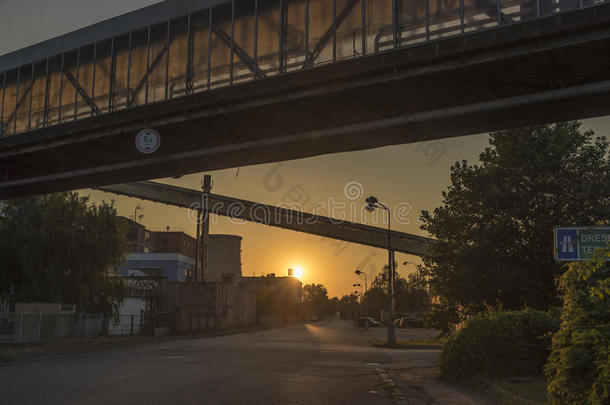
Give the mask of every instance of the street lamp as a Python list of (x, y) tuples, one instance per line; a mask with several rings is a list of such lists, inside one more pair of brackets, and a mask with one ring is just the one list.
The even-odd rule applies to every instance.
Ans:
[(389, 208), (384, 204), (378, 201), (377, 197), (371, 196), (366, 199), (367, 206), (364, 208), (368, 211), (371, 212), (378, 208), (386, 210), (388, 214), (388, 281), (389, 309), (388, 332), (388, 345), (395, 345), (395, 333), (393, 321), (395, 304), (394, 287), (394, 272), (393, 253), (391, 243), (391, 213)]
[(355, 274), (359, 275), (363, 275), (364, 277), (365, 282), (364, 283), (364, 289), (365, 295), (368, 290), (367, 276), (366, 273), (362, 272), (362, 271), (357, 269), (356, 271), (355, 269)]

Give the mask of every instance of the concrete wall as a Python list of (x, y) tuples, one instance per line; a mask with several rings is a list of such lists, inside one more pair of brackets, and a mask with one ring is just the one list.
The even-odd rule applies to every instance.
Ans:
[(207, 282), (203, 283), (167, 283), (165, 307), (169, 310), (173, 309), (175, 322), (175, 332), (180, 333), (195, 333), (218, 329), (241, 328), (256, 323), (256, 290), (243, 283), (231, 284), (226, 284), (215, 282)]
[(267, 289), (280, 299), (284, 299), (293, 304), (300, 304), (302, 301), (302, 282), (294, 277), (285, 277), (264, 276), (260, 277), (243, 277), (243, 282), (251, 285), (258, 290)]
[(26, 313), (22, 312), (14, 314), (14, 325), (11, 340), (15, 342), (30, 342), (50, 340), (70, 338), (82, 338), (86, 337), (90, 338), (100, 336), (103, 330), (103, 317), (100, 315), (85, 315), (70, 313)]

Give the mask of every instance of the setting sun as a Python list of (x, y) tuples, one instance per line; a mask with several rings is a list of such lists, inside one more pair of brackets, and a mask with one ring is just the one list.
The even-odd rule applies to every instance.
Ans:
[(304, 273), (303, 268), (299, 266), (294, 266), (293, 268), (294, 272), (293, 274), (295, 278), (300, 279), (303, 277)]

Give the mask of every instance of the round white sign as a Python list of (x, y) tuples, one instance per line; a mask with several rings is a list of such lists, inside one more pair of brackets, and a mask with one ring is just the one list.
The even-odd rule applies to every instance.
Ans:
[(158, 132), (153, 129), (142, 129), (137, 135), (135, 139), (135, 145), (137, 149), (140, 153), (147, 154), (151, 154), (158, 150), (161, 142), (161, 138)]

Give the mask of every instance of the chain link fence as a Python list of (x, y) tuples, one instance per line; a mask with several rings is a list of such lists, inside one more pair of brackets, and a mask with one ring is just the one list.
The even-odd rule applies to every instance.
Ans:
[(103, 315), (93, 314), (52, 313), (0, 312), (0, 342), (7, 343), (35, 342), (65, 339), (91, 338), (108, 335), (115, 336), (140, 335), (146, 328), (145, 322), (147, 317), (143, 314), (121, 314), (116, 321), (111, 319), (106, 321)]

